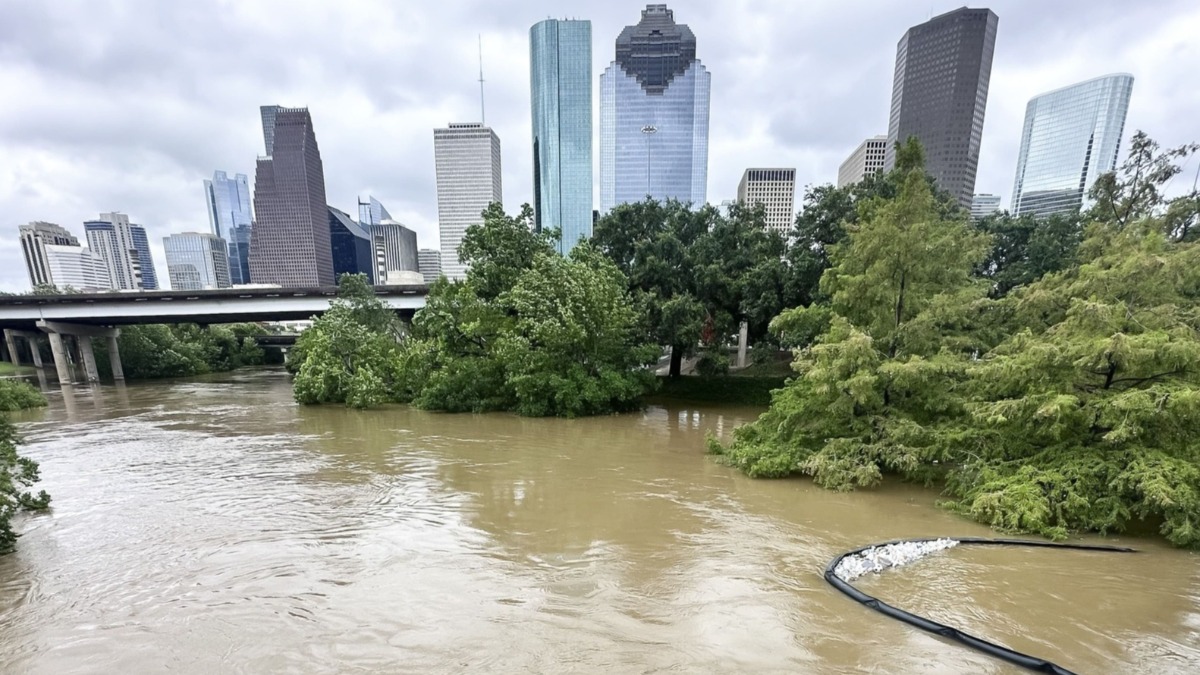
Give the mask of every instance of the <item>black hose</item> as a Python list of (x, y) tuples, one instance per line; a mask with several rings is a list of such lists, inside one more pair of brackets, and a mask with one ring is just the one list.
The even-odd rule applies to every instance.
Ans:
[[(836, 575), (835, 569), (842, 560), (872, 548), (904, 543), (920, 543), (938, 541), (933, 538), (900, 540), (866, 546), (839, 555), (830, 562), (825, 571), (824, 578), (839, 591), (865, 606), (924, 631), (958, 642), (983, 653), (1033, 671), (1061, 675), (1076, 675), (1072, 672), (1044, 659), (1034, 657), (972, 635), (958, 629), (906, 611), (890, 605), (862, 592)], [(1137, 552), (1134, 548), (1084, 544), (1065, 544), (1031, 540), (1009, 539), (959, 538), (953, 540), (963, 545), (1023, 546), (1115, 552)]]

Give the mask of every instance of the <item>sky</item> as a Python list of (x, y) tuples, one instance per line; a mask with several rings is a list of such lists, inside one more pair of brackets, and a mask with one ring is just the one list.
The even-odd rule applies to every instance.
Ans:
[[(614, 55), (614, 41), (623, 26), (637, 23), (645, 2), (545, 0), (419, 2), (387, 0), (192, 0), (168, 3), (155, 0), (0, 0), (0, 215), (0, 290), (16, 292), (30, 288), (17, 237), (17, 225), (38, 219), (62, 224), (83, 240), (82, 222), (115, 209), (148, 228), (160, 281), (167, 278), (161, 238), (175, 232), (209, 230), (202, 184), (216, 170), (254, 175), (256, 156), (263, 153), (259, 105), (308, 106), (322, 156), (329, 204), (355, 215), (358, 196), (374, 195), (400, 221), (416, 230), (421, 248), (438, 248), (432, 129), (480, 119), (479, 50), (482, 41), (486, 121), (501, 138), (505, 207), (512, 213), (532, 197), (528, 30), (543, 18), (590, 19), (593, 33), (593, 88)], [(907, 29), (960, 4), (854, 0), (689, 0), (668, 5), (698, 38), (697, 55), (712, 75), (708, 201), (734, 199), (742, 171), (750, 166), (795, 167), (800, 186), (836, 182), (837, 167), (864, 138), (887, 132), (896, 43)], [(998, 194), (1009, 204), (1026, 102), (1040, 93), (1114, 71), (1136, 76), (1124, 137), (1141, 128), (1165, 146), (1200, 140), (1200, 4), (1192, 0), (998, 0), (987, 5), (1000, 16), (976, 190)]]

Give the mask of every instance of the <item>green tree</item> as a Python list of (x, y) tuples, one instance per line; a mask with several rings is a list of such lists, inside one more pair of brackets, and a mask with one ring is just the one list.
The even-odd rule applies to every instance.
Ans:
[(492, 203), (482, 213), (484, 226), (471, 226), (465, 233), (458, 252), (461, 260), (469, 266), (472, 283), (477, 294), (485, 300), (492, 300), (512, 287), (523, 271), (532, 267), (536, 257), (554, 252), (554, 235), (548, 232), (542, 233), (535, 232), (533, 226), (533, 209), (527, 204), (523, 205), (520, 214), (515, 218), (507, 215), (500, 204)]
[[(38, 463), (17, 454), (17, 449), (21, 440), (11, 422), (4, 416), (0, 416), (0, 554), (9, 553), (15, 548), (17, 537), (11, 526), (11, 519), (20, 510), (42, 510), (48, 508), (51, 497), (43, 490), (35, 495), (27, 489), (39, 480)], [(44, 398), (30, 396), (28, 392), (21, 392), (16, 399), (5, 395), (6, 402), (15, 403), (20, 407), (31, 407), (45, 404)], [(20, 389), (4, 385), (3, 389), (11, 390)]]
[(970, 277), (972, 269), (984, 258), (989, 238), (971, 229), (963, 218), (945, 218), (921, 166), (908, 167), (895, 200), (879, 200), (862, 212), (866, 217), (849, 229), (846, 241), (831, 247), (831, 266), (822, 277), (820, 288), (831, 304), (787, 311), (776, 323), (793, 327), (827, 327), (814, 344), (798, 351), (794, 367), (799, 376), (774, 394), (771, 407), (756, 422), (738, 429), (729, 447), (711, 440), (710, 448), (755, 477), (807, 473), (823, 486), (840, 489), (875, 484), (886, 470), (926, 480), (932, 467), (949, 458), (947, 447), (933, 432), (943, 421), (962, 412), (953, 395), (954, 385), (964, 379), (968, 361), (961, 348), (937, 337), (946, 308), (972, 302), (983, 296), (984, 288)]
[(1118, 171), (1099, 176), (1088, 193), (1094, 203), (1088, 214), (1090, 220), (1109, 223), (1118, 230), (1145, 218), (1169, 212), (1171, 217), (1161, 219), (1159, 224), (1164, 227), (1166, 234), (1176, 240), (1186, 239), (1192, 232), (1191, 227), (1196, 221), (1198, 201), (1195, 189), (1183, 199), (1170, 200), (1165, 194), (1165, 188), (1169, 181), (1181, 172), (1182, 168), (1177, 162), (1188, 158), (1200, 149), (1200, 144), (1192, 143), (1165, 150), (1140, 129), (1131, 139), (1127, 158)]
[(1016, 217), (1003, 213), (986, 217), (976, 224), (979, 230), (992, 236), (993, 244), (988, 256), (975, 272), (992, 283), (990, 295), (995, 298), (1001, 298), (1018, 286), (1028, 285), (1047, 274), (1069, 268), (1077, 262), (1076, 255), (1085, 231), (1079, 214), (1059, 214), (1039, 219), (1029, 215)]
[(18, 380), (6, 378), (0, 380), (0, 411), (13, 411), (46, 406), (47, 402), (42, 393), (28, 383)]

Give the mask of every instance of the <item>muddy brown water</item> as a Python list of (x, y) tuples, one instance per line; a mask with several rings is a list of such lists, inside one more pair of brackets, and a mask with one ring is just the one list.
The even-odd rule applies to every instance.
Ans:
[[(1009, 673), (1013, 668), (870, 612), (829, 588), (820, 575), (834, 554), (866, 543), (912, 536), (989, 536), (994, 533), (935, 507), (936, 492), (899, 484), (857, 493), (830, 493), (803, 480), (753, 481), (704, 456), (704, 433), (724, 434), (758, 414), (754, 408), (654, 404), (641, 414), (574, 420), (525, 419), (509, 415), (443, 415), (397, 407), (369, 412), (295, 406), (285, 374), (267, 369), (184, 381), (52, 391), (50, 408), (16, 415), (55, 504), (50, 514), (20, 518), (20, 552), (0, 558), (0, 672), (7, 673), (803, 673)], [(1170, 549), (1153, 539), (1109, 538), (1143, 549), (1135, 555), (1015, 549), (956, 549), (857, 583), (868, 593), (1083, 673), (1200, 673), (1200, 555)]]

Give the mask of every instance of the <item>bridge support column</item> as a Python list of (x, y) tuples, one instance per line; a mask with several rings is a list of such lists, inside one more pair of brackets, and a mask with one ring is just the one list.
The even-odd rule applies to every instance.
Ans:
[[(125, 378), (123, 372), (123, 368), (119, 351), (117, 336), (107, 336), (107, 344), (112, 374), (115, 381), (123, 382)], [(119, 335), (119, 328), (117, 332)]]
[(5, 329), (4, 333), (6, 345), (10, 354), (10, 358), (14, 366), (20, 366), (20, 356), (17, 350), (18, 342), (17, 338), (24, 338), (28, 343), (31, 353), (33, 365), (39, 369), (44, 367), (41, 356), (38, 343), (41, 334), (35, 332), (11, 329)]
[(49, 333), (48, 335), (54, 360), (58, 378), (60, 384), (71, 384), (73, 380), (67, 354), (67, 347), (59, 333)]
[(63, 335), (75, 336), (84, 365), (86, 379), (90, 382), (100, 381), (91, 338), (98, 337), (107, 338), (115, 379), (123, 379), (123, 371), (121, 367), (119, 353), (117, 349), (116, 338), (119, 334), (119, 329), (114, 328), (72, 324), (56, 321), (39, 320), (36, 325), (49, 336), (60, 383), (72, 383), (72, 377)]
[(4, 336), (10, 362), (15, 366), (21, 366), (20, 357), (16, 347), (15, 332), (10, 329), (4, 329)]
[(737, 356), (736, 366), (743, 369), (746, 365), (746, 361), (748, 341), (748, 323), (744, 321), (740, 322)]

